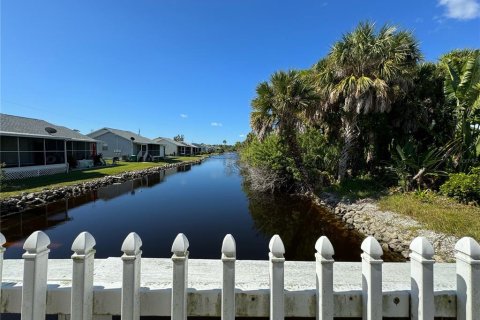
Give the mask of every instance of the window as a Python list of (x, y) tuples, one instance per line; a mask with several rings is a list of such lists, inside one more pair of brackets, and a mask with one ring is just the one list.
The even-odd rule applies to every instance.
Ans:
[(20, 152), (20, 165), (23, 166), (29, 166), (44, 165), (45, 163), (44, 152)]
[(30, 151), (43, 152), (44, 148), (44, 139), (38, 138), (19, 138), (20, 150), (21, 151)]
[(59, 140), (47, 139), (45, 141), (46, 151), (64, 151), (64, 142), (63, 140)]
[(4, 151), (0, 152), (0, 163), (5, 163), (5, 166), (8, 167), (18, 167), (18, 153), (17, 151), (11, 152), (2, 152)]
[(47, 165), (54, 164), (60, 164), (65, 163), (65, 156), (63, 151), (59, 151), (51, 152), (47, 151), (46, 154), (46, 163)]
[(18, 149), (17, 141), (17, 137), (3, 136), (1, 136), (0, 139), (0, 149), (2, 152), (5, 151), (17, 151)]
[(107, 151), (108, 149), (108, 144), (104, 143), (103, 143), (102, 147), (102, 151)]

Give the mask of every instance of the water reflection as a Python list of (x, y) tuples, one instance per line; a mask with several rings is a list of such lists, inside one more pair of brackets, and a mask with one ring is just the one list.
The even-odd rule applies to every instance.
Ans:
[[(94, 192), (0, 219), (0, 230), (8, 240), (6, 258), (20, 258), (23, 252), (21, 248), (26, 237), (36, 230), (44, 230), (52, 240), (50, 258), (69, 258), (72, 253), (70, 248), (75, 236), (86, 229), (97, 239), (96, 258), (121, 255), (120, 248), (125, 236), (133, 230), (142, 237), (144, 257), (171, 257), (171, 244), (177, 233), (184, 232), (190, 241), (190, 258), (219, 259), (222, 238), (229, 232), (237, 239), (237, 259), (268, 259), (268, 240), (274, 234), (279, 234), (285, 243), (287, 260), (313, 260), (315, 251), (314, 243), (322, 235), (327, 235), (332, 242), (336, 253), (334, 257), (337, 261), (359, 261), (362, 236), (343, 227), (342, 223), (332, 215), (304, 200), (286, 196), (278, 197), (253, 193), (245, 186), (237, 164), (237, 156), (231, 153), (210, 158), (199, 166), (185, 166), (165, 171), (138, 179), (101, 188)], [(398, 256), (387, 256), (386, 260), (393, 261), (398, 260)]]
[[(34, 208), (18, 214), (5, 217), (0, 217), (0, 230), (7, 239), (6, 247), (20, 248), (24, 243), (18, 243), (35, 231), (40, 230), (45, 230), (58, 227), (62, 224), (73, 221), (73, 217), (69, 217), (69, 210), (83, 206), (89, 203), (94, 204), (97, 200), (109, 201), (126, 194), (135, 195), (137, 189), (142, 188), (150, 188), (162, 182), (168, 176), (178, 172), (184, 172), (190, 170), (191, 166), (187, 169), (183, 166), (162, 171), (158, 173), (137, 179), (115, 184), (95, 190), (79, 196), (54, 202), (40, 207)], [(57, 245), (53, 244), (49, 247), (53, 248)]]
[[(314, 260), (314, 245), (318, 238), (323, 235), (327, 236), (335, 249), (334, 259), (338, 261), (359, 261), (361, 252), (360, 246), (365, 237), (354, 230), (349, 230), (339, 219), (325, 210), (314, 205), (310, 201), (294, 197), (283, 197), (271, 195), (257, 195), (245, 188), (250, 200), (249, 209), (257, 230), (269, 238), (275, 234), (279, 234), (284, 242), (286, 251), (285, 256), (287, 260)], [(389, 261), (399, 261), (403, 258), (396, 254), (386, 253), (384, 258)]]

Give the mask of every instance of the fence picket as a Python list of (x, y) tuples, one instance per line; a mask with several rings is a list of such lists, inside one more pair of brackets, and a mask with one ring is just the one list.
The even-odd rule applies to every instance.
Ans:
[(21, 311), (22, 320), (44, 320), (46, 311), (47, 269), (48, 271), (48, 258), (50, 239), (43, 231), (36, 231), (29, 236), (26, 240), (22, 249), (27, 251), (23, 254), (24, 264), (24, 268)]
[(235, 320), (235, 272), (236, 250), (236, 244), (234, 239), (231, 234), (227, 234), (223, 240), (221, 252), (222, 252), (223, 273), (222, 284), (222, 295), (221, 318), (223, 320)]
[(171, 320), (185, 320), (187, 317), (187, 293), (188, 271), (188, 250), (189, 244), (188, 240), (184, 234), (180, 232), (175, 239), (172, 245), (171, 251), (172, 251), (173, 272), (172, 297)]
[(333, 306), (333, 265), (334, 261), (332, 258), (334, 254), (334, 250), (332, 244), (326, 236), (321, 236), (317, 241), (315, 245), (317, 252), (315, 255), (316, 259), (316, 290), (317, 294), (316, 313), (316, 320), (333, 320), (334, 309)]
[[(269, 242), (269, 259), (268, 266), (270, 285), (269, 293), (255, 289), (255, 281), (242, 281), (240, 288), (248, 287), (247, 295), (235, 293), (236, 266), (240, 263), (250, 269), (248, 262), (236, 262), (236, 243), (232, 235), (227, 234), (222, 242), (221, 255), (223, 271), (221, 288), (209, 286), (205, 292), (201, 289), (209, 275), (195, 274), (190, 305), (187, 298), (189, 245), (188, 239), (180, 232), (172, 244), (172, 256), (173, 268), (171, 297), (154, 290), (142, 292), (143, 314), (164, 316), (171, 302), (171, 320), (187, 320), (187, 311), (196, 316), (210, 316), (221, 313), (221, 320), (235, 320), (237, 310), (242, 317), (256, 317), (269, 315), (270, 319), (283, 320), (286, 315), (304, 317), (316, 315), (316, 320), (333, 320), (334, 316), (341, 317), (358, 316), (370, 320), (380, 320), (384, 314), (389, 317), (409, 317), (414, 320), (433, 320), (435, 315), (442, 317), (452, 317), (456, 314), (458, 320), (480, 320), (480, 245), (472, 238), (464, 237), (455, 244), (456, 270), (456, 304), (452, 303), (454, 283), (449, 279), (453, 272), (452, 266), (440, 264), (434, 268), (434, 250), (430, 242), (424, 237), (416, 237), (410, 245), (410, 264), (386, 265), (386, 272), (399, 271), (400, 278), (393, 280), (389, 276), (384, 285), (395, 290), (382, 293), (382, 248), (373, 237), (366, 237), (361, 246), (362, 295), (339, 291), (334, 294), (333, 286), (334, 266), (337, 272), (349, 272), (354, 270), (351, 265), (336, 264), (333, 258), (334, 248), (327, 237), (321, 236), (315, 244), (316, 302), (309, 283), (306, 288), (299, 270), (314, 268), (313, 264), (288, 262), (288, 266), (295, 266), (295, 272), (289, 274), (293, 279), (285, 279), (285, 249), (283, 242), (278, 235), (274, 235)], [(72, 244), (72, 260), (48, 261), (50, 239), (45, 233), (38, 231), (31, 234), (25, 242), (23, 260), (3, 260), (5, 238), (0, 232), (0, 282), (5, 281), (0, 291), (0, 313), (21, 313), (22, 320), (44, 320), (46, 311), (66, 320), (108, 320), (120, 313), (122, 319), (140, 320), (141, 238), (133, 232), (128, 235), (122, 245), (123, 282), (119, 284), (115, 278), (104, 274), (116, 266), (118, 260), (114, 259), (100, 262), (98, 266), (94, 265), (96, 240), (87, 232), (80, 233)], [(106, 279), (114, 281), (115, 286), (98, 287), (94, 299), (93, 282), (94, 268), (99, 268), (97, 279), (102, 286)], [(287, 300), (285, 294), (285, 280), (291, 285), (294, 278), (302, 285), (290, 293)], [(268, 267), (265, 262), (253, 265), (249, 273), (253, 277)], [(219, 261), (195, 261), (204, 273)], [(52, 288), (47, 287), (47, 267), (53, 268)], [(433, 280), (435, 272), (439, 272), (437, 283), (441, 289), (434, 292)], [(154, 278), (149, 271), (145, 281), (156, 288)], [(216, 289), (221, 289), (221, 311), (217, 303)], [(158, 262), (146, 261), (145, 270), (150, 270)], [(411, 292), (404, 292), (404, 285), (411, 282)], [(71, 290), (63, 290), (71, 277)], [(166, 281), (165, 269), (161, 276), (162, 285)], [(449, 301), (435, 306), (434, 297), (440, 301)], [(265, 310), (266, 299), (270, 299), (270, 307)], [(257, 301), (244, 308), (244, 302)], [(404, 272), (410, 267), (410, 276)], [(59, 282), (62, 290), (55, 289)], [(159, 301), (159, 305), (150, 305), (155, 301)], [(235, 305), (240, 300), (243, 307)], [(401, 290), (393, 289), (398, 285)]]
[(285, 250), (284, 245), (279, 235), (275, 234), (271, 239), (269, 243), (269, 257), (270, 289), (270, 320), (280, 320), (284, 319), (284, 264), (285, 260), (284, 256)]
[(457, 242), (455, 246), (457, 288), (457, 320), (480, 320), (480, 314), (479, 310), (480, 300), (480, 244), (470, 237), (464, 237)]
[(121, 249), (124, 253), (121, 258), (123, 262), (122, 300), (121, 305), (121, 316), (122, 320), (140, 320), (140, 297), (139, 290), (140, 286), (141, 256), (142, 252), (141, 250), (142, 242), (139, 236), (135, 232), (131, 232), (125, 239), (122, 245)]
[(2, 277), (3, 265), (3, 258), (4, 252), (6, 249), (2, 246), (6, 243), (6, 239), (2, 233), (0, 233), (0, 305), (1, 303), (1, 290)]
[(382, 292), (382, 261), (381, 256), (383, 255), (383, 251), (377, 240), (373, 237), (369, 235), (362, 243), (360, 248), (364, 251), (361, 255), (362, 259), (362, 288), (363, 320), (381, 320), (383, 315)]
[(81, 232), (74, 241), (71, 248), (74, 253), (72, 256), (72, 284), (71, 307), (71, 320), (92, 320), (93, 314), (93, 282), (94, 256), (95, 252), (94, 247), (96, 243), (95, 240), (91, 234), (87, 232)]
[(434, 254), (434, 248), (425, 237), (417, 237), (410, 243), (411, 277), (411, 320), (434, 320), (433, 271), (434, 259), (432, 259)]

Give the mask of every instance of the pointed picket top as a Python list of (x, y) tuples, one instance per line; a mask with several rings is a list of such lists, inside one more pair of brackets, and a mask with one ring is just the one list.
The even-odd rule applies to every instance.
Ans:
[(77, 254), (80, 255), (84, 255), (92, 251), (94, 247), (96, 244), (96, 242), (94, 238), (90, 233), (85, 231), (86, 232), (81, 232), (76, 238), (73, 243), (71, 249), (73, 251)]
[(277, 258), (282, 258), (284, 257), (285, 249), (283, 242), (278, 234), (275, 234), (271, 239), (269, 243), (269, 249), (273, 256)]
[(125, 255), (136, 255), (140, 253), (140, 249), (142, 245), (142, 241), (138, 234), (134, 233), (136, 232), (131, 232), (125, 239), (122, 245), (121, 250), (121, 251), (125, 253)]
[(331, 260), (334, 254), (334, 250), (333, 246), (330, 241), (326, 236), (322, 236), (316, 241), (315, 248), (320, 255), (325, 259)]
[(28, 237), (23, 246), (23, 249), (32, 254), (39, 253), (48, 250), (48, 245), (50, 245), (50, 240), (49, 238), (44, 232), (40, 231), (35, 231)]
[(236, 243), (234, 238), (231, 234), (227, 234), (224, 238), (223, 241), (221, 251), (224, 256), (228, 258), (235, 258), (236, 256)]
[(189, 247), (189, 242), (187, 238), (183, 233), (179, 233), (175, 239), (172, 245), (171, 252), (175, 254), (177, 256), (185, 256), (187, 251)]
[(362, 243), (361, 246), (361, 250), (362, 248), (363, 252), (369, 255), (374, 259), (380, 259), (383, 254), (383, 251), (380, 245), (376, 239), (372, 236), (368, 236)]
[(457, 242), (455, 246), (455, 250), (459, 252), (469, 256), (473, 259), (478, 260), (480, 260), (480, 246), (478, 242), (472, 238), (470, 237), (463, 237)]
[(424, 258), (427, 259), (432, 259), (434, 254), (434, 249), (432, 245), (427, 238), (423, 237), (416, 237), (411, 243), (409, 249), (413, 252), (418, 254)]
[(2, 246), (6, 243), (6, 239), (4, 235), (0, 232), (0, 247), (4, 247)]

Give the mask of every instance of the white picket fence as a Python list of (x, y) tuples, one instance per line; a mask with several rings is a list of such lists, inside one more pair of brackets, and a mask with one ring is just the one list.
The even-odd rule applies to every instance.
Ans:
[[(45, 314), (59, 314), (59, 319), (86, 320), (112, 319), (112, 315), (121, 315), (122, 319), (140, 319), (141, 315), (168, 315), (175, 320), (183, 320), (190, 316), (219, 316), (226, 320), (233, 320), (237, 316), (267, 316), (275, 320), (287, 317), (313, 317), (324, 320), (340, 317), (358, 317), (375, 320), (385, 317), (408, 317), (412, 319), (432, 319), (439, 316), (473, 320), (480, 320), (480, 245), (473, 239), (465, 236), (456, 245), (456, 264), (433, 264), (434, 249), (427, 239), (419, 237), (411, 241), (410, 263), (382, 263), (382, 246), (372, 237), (367, 237), (362, 244), (362, 263), (333, 262), (334, 249), (328, 238), (321, 236), (316, 243), (316, 262), (285, 262), (285, 248), (279, 235), (273, 236), (269, 244), (269, 261), (236, 261), (236, 240), (230, 235), (225, 236), (221, 250), (221, 260), (188, 259), (189, 242), (185, 235), (179, 234), (173, 242), (171, 259), (141, 259), (142, 241), (136, 233), (130, 233), (121, 245), (122, 258), (94, 259), (96, 241), (88, 232), (83, 232), (74, 240), (72, 259), (48, 259), (50, 239), (44, 232), (36, 231), (25, 241), (23, 259), (3, 260), (5, 238), (0, 232), (0, 313), (21, 313), (22, 320), (45, 319)], [(405, 286), (407, 276), (410, 283)]]

